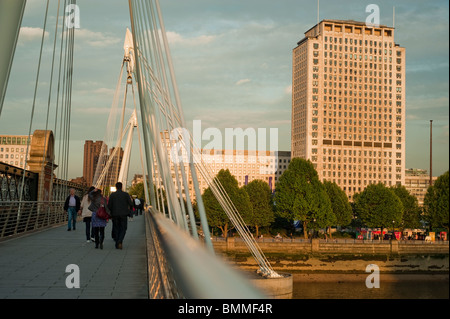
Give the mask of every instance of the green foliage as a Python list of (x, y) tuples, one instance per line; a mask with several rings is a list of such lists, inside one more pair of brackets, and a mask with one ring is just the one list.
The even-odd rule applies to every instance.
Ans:
[(418, 204), (417, 198), (409, 193), (409, 191), (403, 186), (401, 185), (391, 186), (391, 190), (398, 196), (402, 203), (404, 209), (402, 219), (402, 228), (419, 228), (421, 225), (420, 221), (421, 217), (421, 210)]
[(403, 212), (403, 205), (401, 201), (394, 191), (388, 188), (382, 183), (372, 184), (366, 187), (364, 191), (363, 191), (356, 196), (354, 196), (355, 209), (358, 217), (366, 226), (375, 228), (378, 227), (384, 228), (399, 227), (401, 224)]
[(347, 196), (345, 193), (336, 183), (328, 181), (324, 181), (324, 186), (327, 193), (331, 202), (332, 210), (335, 216), (336, 220), (335, 224), (341, 226), (346, 226), (350, 224), (352, 219), (352, 208), (349, 201)]
[(259, 180), (254, 180), (247, 185), (242, 188), (249, 194), (249, 198), (252, 208), (252, 212), (248, 218), (248, 226), (256, 227), (256, 236), (260, 235), (259, 234), (259, 228), (269, 226), (275, 220), (274, 216), (272, 204), (272, 194), (269, 185), (265, 181)]
[(449, 230), (449, 171), (447, 171), (437, 179), (433, 186), (429, 187), (426, 195), (424, 201), (424, 211), (427, 221), (430, 223), (431, 227), (437, 228), (442, 227), (447, 229), (447, 233)]
[(138, 183), (128, 189), (128, 192), (131, 196), (136, 195), (137, 197), (138, 198), (143, 199), (145, 198), (144, 189), (144, 185), (141, 181), (141, 183)]
[(279, 179), (276, 188), (274, 200), (279, 215), (292, 221), (297, 220), (302, 221), (305, 239), (307, 237), (307, 227), (314, 229), (324, 228), (332, 225), (335, 221), (331, 206), (330, 200), (323, 185), (320, 181), (317, 173), (310, 161), (299, 158), (293, 158), (288, 168)]
[[(217, 178), (220, 182), (230, 199), (245, 222), (248, 223), (252, 212), (252, 208), (249, 196), (246, 191), (238, 187), (238, 182), (228, 169), (224, 170), (222, 169), (215, 178)], [(214, 195), (209, 186), (203, 193), (202, 197), (209, 226), (213, 227), (217, 227), (221, 230), (223, 235), (227, 237), (228, 230), (232, 229), (231, 222)]]

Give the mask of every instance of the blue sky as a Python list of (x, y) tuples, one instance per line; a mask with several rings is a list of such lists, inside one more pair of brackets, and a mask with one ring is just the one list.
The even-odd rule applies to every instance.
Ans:
[[(233, 128), (279, 128), (279, 150), (290, 150), (291, 86), (292, 50), (307, 30), (317, 23), (317, 1), (305, 0), (160, 0), (171, 49), (179, 89), (188, 127), (193, 120), (202, 120), (202, 127)], [(320, 0), (320, 19), (349, 19), (365, 21), (368, 14), (364, 9), (371, 3), (379, 5), (381, 24), (392, 26), (395, 5), (395, 41), (406, 48), (406, 167), (429, 169), (429, 120), (433, 118), (433, 173), (438, 176), (448, 169), (449, 145), (449, 1), (397, 0), (371, 1), (351, 0)], [(76, 30), (72, 107), (70, 162), (69, 179), (82, 175), (83, 144), (85, 140), (101, 140), (105, 137), (106, 124), (123, 56), (123, 45), (126, 28), (130, 26), (127, 0), (78, 0), (81, 28)], [(0, 134), (27, 134), (28, 130), (46, 0), (28, 0), (7, 94), (0, 122)], [(33, 129), (44, 127), (47, 104), (48, 86), (57, 1), (51, 0), (50, 11)], [(139, 160), (134, 156), (130, 174), (139, 172)]]

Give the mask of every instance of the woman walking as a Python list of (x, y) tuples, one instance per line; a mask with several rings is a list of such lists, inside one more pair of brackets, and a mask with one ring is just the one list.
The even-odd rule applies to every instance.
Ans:
[(107, 220), (98, 218), (96, 213), (101, 206), (105, 207), (106, 211), (110, 214), (109, 209), (107, 206), (107, 202), (106, 198), (102, 196), (100, 189), (95, 188), (89, 193), (89, 197), (91, 201), (89, 208), (92, 212), (92, 225), (94, 233), (95, 241), (95, 248), (103, 249), (104, 233), (105, 228), (107, 224)]
[(88, 191), (84, 196), (81, 202), (80, 208), (81, 210), (81, 215), (86, 226), (86, 238), (87, 242), (94, 241), (94, 233), (91, 227), (92, 211), (89, 210), (89, 205), (90, 207), (91, 202), (89, 198), (89, 193), (95, 189), (95, 187), (91, 186)]

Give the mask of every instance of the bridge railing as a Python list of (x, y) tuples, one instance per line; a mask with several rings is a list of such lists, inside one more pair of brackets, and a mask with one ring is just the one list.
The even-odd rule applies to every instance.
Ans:
[(154, 209), (150, 207), (149, 211), (145, 214), (146, 219), (147, 250), (149, 270), (149, 298), (156, 299), (186, 298), (191, 299), (258, 299), (266, 297), (260, 291), (253, 287), (244, 275), (231, 268), (218, 257), (209, 252), (202, 242), (194, 239), (172, 222)]
[(70, 188), (71, 188), (75, 189), (75, 193), (80, 197), (80, 199), (84, 196), (88, 188), (86, 185), (82, 185), (68, 181), (55, 178), (53, 179), (52, 196), (52, 200), (57, 201), (65, 201), (69, 193)]
[[(21, 168), (4, 163), (0, 162), (0, 201), (20, 201), (20, 192), (23, 188), (22, 200), (29, 201), (36, 200), (38, 178), (38, 174), (28, 171), (24, 170)], [(25, 174), (25, 177), (22, 175)]]
[(45, 228), (56, 225), (60, 225), (67, 221), (67, 215), (63, 210), (64, 202), (59, 201), (57, 202), (45, 202), (29, 201), (25, 202), (13, 201), (0, 201), (0, 239), (25, 233)]

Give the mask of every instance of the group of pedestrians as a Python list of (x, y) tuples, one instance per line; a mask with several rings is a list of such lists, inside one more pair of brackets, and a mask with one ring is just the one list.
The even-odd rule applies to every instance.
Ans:
[(111, 194), (108, 199), (104, 197), (101, 190), (92, 186), (81, 200), (75, 193), (74, 189), (70, 189), (70, 194), (65, 201), (64, 208), (68, 215), (68, 231), (75, 230), (77, 215), (81, 215), (86, 226), (86, 239), (89, 243), (93, 238), (95, 242), (95, 248), (103, 249), (103, 245), (105, 237), (105, 228), (109, 219), (100, 218), (97, 213), (102, 206), (111, 217), (112, 225), (112, 236), (115, 241), (115, 249), (123, 249), (123, 242), (127, 229), (128, 218), (134, 207), (133, 201), (128, 193), (123, 191), (123, 186), (121, 182), (115, 184), (117, 190)]

